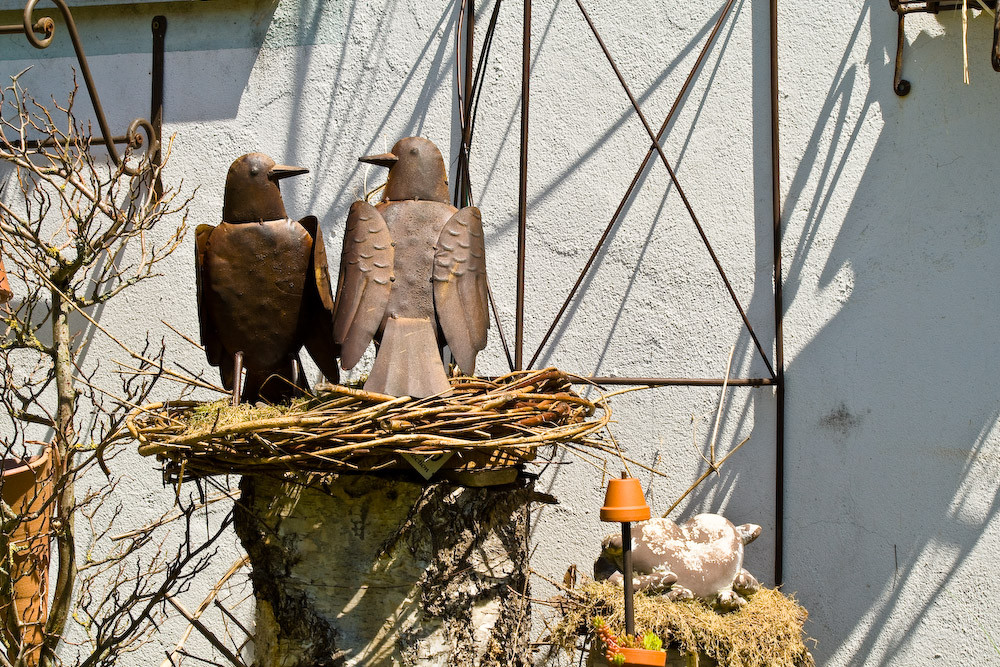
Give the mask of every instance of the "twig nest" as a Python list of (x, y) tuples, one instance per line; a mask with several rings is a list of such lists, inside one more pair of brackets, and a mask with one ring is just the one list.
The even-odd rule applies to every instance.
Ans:
[(158, 403), (137, 409), (126, 422), (131, 436), (139, 442), (139, 453), (163, 460), (168, 477), (181, 481), (213, 474), (369, 472), (390, 469), (411, 469), (405, 455), (424, 457), (449, 455), (444, 467), (478, 469), (509, 467), (533, 459), (539, 445), (573, 443), (586, 446), (591, 436), (608, 422), (611, 414), (601, 398), (592, 401), (575, 393), (567, 375), (553, 368), (515, 372), (492, 380), (470, 377), (451, 378), (452, 392), (422, 399), (388, 396), (339, 385), (325, 387), (319, 395), (284, 406), (229, 406), (227, 401)]

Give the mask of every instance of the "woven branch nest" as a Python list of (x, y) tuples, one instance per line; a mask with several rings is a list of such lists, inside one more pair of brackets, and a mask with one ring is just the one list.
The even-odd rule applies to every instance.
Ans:
[(451, 378), (452, 393), (421, 399), (383, 395), (339, 385), (324, 387), (315, 398), (297, 400), (289, 406), (229, 406), (227, 400), (210, 403), (183, 401), (146, 405), (130, 415), (126, 424), (142, 455), (154, 455), (164, 462), (168, 477), (181, 481), (215, 474), (364, 472), (409, 467), (402, 455), (430, 456), (452, 452), (444, 468), (485, 469), (510, 466), (533, 459), (539, 445), (573, 443), (604, 448), (590, 437), (608, 423), (611, 414), (602, 398), (593, 401), (575, 394), (568, 376), (552, 367), (544, 370), (515, 372), (492, 380), (472, 377)]

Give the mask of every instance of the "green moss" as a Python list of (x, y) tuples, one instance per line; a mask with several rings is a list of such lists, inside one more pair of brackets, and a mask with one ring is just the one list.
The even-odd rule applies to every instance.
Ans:
[(234, 424), (281, 416), (302, 409), (302, 401), (294, 401), (290, 404), (285, 405), (243, 404), (233, 407), (228, 399), (199, 405), (185, 415), (185, 431), (191, 433), (209, 432), (217, 428)]

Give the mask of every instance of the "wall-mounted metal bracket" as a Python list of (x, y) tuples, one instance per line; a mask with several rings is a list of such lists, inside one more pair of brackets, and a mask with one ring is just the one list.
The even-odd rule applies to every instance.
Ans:
[[(163, 98), (164, 47), (167, 21), (164, 16), (155, 16), (152, 22), (153, 55), (151, 102), (152, 106), (151, 114), (152, 122), (143, 118), (137, 118), (130, 123), (125, 135), (112, 135), (73, 17), (65, 0), (52, 0), (63, 17), (101, 133), (101, 137), (94, 137), (93, 141), (105, 145), (114, 163), (130, 175), (138, 175), (153, 165), (159, 165), (162, 157), (160, 148)], [(23, 12), (23, 21), (21, 25), (0, 25), (0, 34), (24, 34), (31, 45), (39, 49), (47, 48), (52, 42), (55, 32), (55, 23), (51, 17), (43, 17), (33, 22), (33, 12), (39, 0), (28, 0)], [(127, 165), (116, 145), (127, 145), (133, 148), (145, 147), (145, 153), (137, 168)], [(28, 147), (37, 148), (41, 143), (28, 141)], [(145, 138), (139, 133), (140, 127), (145, 134)]]
[[(944, 0), (934, 1), (912, 0), (889, 0), (890, 8), (897, 13), (898, 19), (896, 57), (894, 75), (894, 91), (899, 96), (905, 96), (910, 92), (911, 83), (901, 77), (903, 54), (903, 48), (905, 43), (904, 24), (905, 15), (913, 13), (931, 13), (935, 14), (942, 10), (961, 10), (963, 6), (963, 0)], [(995, 71), (1000, 72), (1000, 11), (997, 12), (998, 0), (969, 0), (969, 6), (975, 9), (977, 4), (986, 7), (995, 12), (994, 37), (991, 58), (992, 67)]]

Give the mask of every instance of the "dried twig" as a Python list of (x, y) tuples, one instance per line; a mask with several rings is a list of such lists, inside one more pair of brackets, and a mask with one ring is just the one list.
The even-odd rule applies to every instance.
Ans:
[(968, 60), (968, 0), (963, 0), (962, 13), (962, 35), (963, 57), (963, 81), (967, 86), (970, 82)]
[(737, 445), (719, 462), (716, 458), (716, 444), (731, 370), (731, 366), (735, 350), (734, 344), (729, 355), (723, 383), (721, 390), (717, 411), (709, 446), (710, 455), (707, 460), (708, 468), (669, 508), (662, 516), (666, 518), (681, 502), (714, 472), (718, 473), (724, 463), (749, 440), (749, 436)]
[[(194, 620), (189, 619), (189, 624), (172, 652), (167, 655), (166, 659), (162, 662), (160, 667), (168, 667), (174, 663), (173, 657), (181, 651), (195, 626), (194, 621), (198, 620), (213, 601), (217, 602), (216, 598), (223, 587), (236, 573), (250, 562), (249, 557), (245, 555), (236, 561), (212, 588), (192, 615)], [(167, 599), (176, 607), (174, 599)]]
[(231, 662), (234, 667), (246, 667), (245, 663), (237, 656), (205, 625), (182, 605), (172, 595), (167, 595), (166, 600), (196, 629), (218, 650)]
[(749, 436), (738, 444), (715, 466), (709, 468), (677, 499), (663, 515), (664, 519), (693, 491), (716, 470), (719, 468), (748, 441), (751, 440)]
[(721, 420), (731, 370), (731, 366), (736, 347), (735, 344), (731, 349), (728, 359), (717, 411), (710, 443), (710, 454), (711, 466), (716, 467), (716, 458), (715, 451), (719, 428)]

